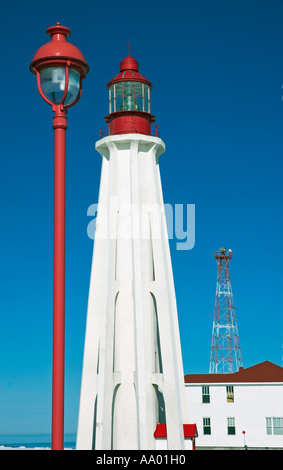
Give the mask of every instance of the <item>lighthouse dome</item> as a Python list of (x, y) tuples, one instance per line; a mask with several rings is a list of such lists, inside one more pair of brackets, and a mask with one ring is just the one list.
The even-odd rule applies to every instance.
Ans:
[(127, 56), (121, 61), (120, 66), (120, 72), (107, 84), (107, 88), (108, 88), (114, 83), (122, 81), (138, 81), (147, 84), (150, 88), (151, 90), (152, 86), (152, 83), (145, 78), (138, 70), (139, 66), (138, 62), (133, 57), (129, 56)]

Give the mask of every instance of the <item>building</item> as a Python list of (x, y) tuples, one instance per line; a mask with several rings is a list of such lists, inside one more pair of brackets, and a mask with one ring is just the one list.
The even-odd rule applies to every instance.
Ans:
[(77, 439), (77, 450), (155, 450), (220, 449), (261, 448), (282, 448), (283, 426), (282, 396), (283, 388), (283, 368), (267, 362), (234, 373), (218, 374), (186, 375), (184, 379), (176, 300), (158, 159), (165, 151), (165, 144), (156, 133), (152, 136), (152, 124), (156, 119), (151, 113), (151, 83), (140, 73), (137, 61), (129, 55), (120, 64), (120, 72), (107, 84), (109, 113), (105, 118), (108, 134), (96, 142), (96, 149), (102, 158), (102, 166), (97, 219), (89, 291)]
[[(196, 424), (188, 424), (183, 426), (184, 432), (185, 450), (196, 450), (196, 438), (198, 437), (198, 433)], [(155, 431), (154, 436), (156, 443), (155, 450), (168, 450), (167, 433), (166, 424), (158, 424)]]
[[(169, 449), (186, 450), (186, 438), (193, 442), (196, 433), (187, 432), (187, 411), (177, 309), (158, 158), (165, 152), (165, 144), (156, 134), (152, 135), (152, 124), (156, 119), (151, 113), (151, 83), (140, 73), (137, 61), (128, 55), (120, 64), (120, 72), (107, 84), (109, 100), (109, 113), (106, 118), (108, 134), (96, 143), (96, 149), (102, 158), (102, 167), (97, 220), (90, 282), (77, 438), (77, 449), (82, 450), (149, 450), (156, 449), (161, 439), (165, 439)], [(161, 437), (159, 424), (166, 424)]]
[(198, 436), (196, 443), (196, 450), (250, 449), (283, 449), (283, 368), (268, 361), (253, 366), (230, 374), (185, 374), (185, 383), (190, 422), (197, 424)]

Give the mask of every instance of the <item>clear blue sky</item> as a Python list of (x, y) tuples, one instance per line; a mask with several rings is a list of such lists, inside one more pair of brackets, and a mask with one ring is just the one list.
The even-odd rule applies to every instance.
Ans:
[(152, 93), (152, 110), (157, 119), (167, 152), (159, 159), (165, 203), (196, 204), (196, 244), (192, 251), (176, 251), (176, 240), (170, 241), (178, 308), (184, 367), (185, 373), (208, 373), (217, 267), (212, 252), (223, 245), (233, 249), (234, 257), (231, 264), (231, 275), (244, 367), (268, 360), (282, 366), (283, 209), (282, 168), (283, 146), (283, 4), (281, 0), (146, 0), (142, 2), (114, 1), (11, 0), (1, 3), (1, 161), (0, 181), (1, 203), (0, 307), (1, 311), (0, 368), (0, 434), (50, 432), (51, 421), (53, 211), (53, 144), (52, 111), (38, 94), (35, 77), (29, 72), (29, 65), (37, 49), (48, 40), (45, 30), (58, 21), (72, 30), (71, 41), (82, 50), (90, 66), (89, 74), (84, 82), (81, 101), (68, 112), (67, 151), (66, 321), (66, 385), (65, 432), (76, 432), (88, 293), (93, 243), (87, 236), (87, 208), (98, 201), (101, 159), (94, 148), (108, 111), (106, 83), (118, 72), (120, 61), (128, 54), (127, 41), (131, 41), (133, 55), (139, 62), (141, 71), (154, 85)]

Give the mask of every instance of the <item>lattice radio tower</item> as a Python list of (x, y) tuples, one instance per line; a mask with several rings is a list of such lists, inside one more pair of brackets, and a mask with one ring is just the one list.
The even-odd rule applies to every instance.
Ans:
[(224, 248), (220, 248), (219, 252), (214, 252), (218, 267), (216, 291), (214, 314), (211, 351), (209, 373), (231, 373), (236, 372), (243, 367), (242, 357), (237, 324), (236, 319), (234, 303), (230, 278), (229, 265), (232, 258), (232, 250)]

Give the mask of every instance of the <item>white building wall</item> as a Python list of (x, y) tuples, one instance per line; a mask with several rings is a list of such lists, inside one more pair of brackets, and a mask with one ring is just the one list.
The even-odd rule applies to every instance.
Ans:
[[(266, 417), (283, 417), (283, 383), (240, 383), (234, 384), (230, 383), (222, 384), (203, 384), (209, 386), (210, 394), (210, 403), (202, 403), (202, 384), (191, 384), (186, 384), (186, 392), (188, 407), (189, 419), (191, 423), (197, 423), (198, 437), (196, 440), (196, 448), (205, 447), (232, 447), (243, 448), (246, 442), (247, 447), (276, 448), (283, 448), (283, 435), (267, 435), (266, 428)], [(235, 418), (236, 435), (228, 435), (227, 426), (227, 417)], [(234, 385), (234, 403), (227, 403), (226, 390), (226, 385)], [(211, 435), (204, 435), (203, 430), (203, 417), (210, 418), (211, 431)]]

